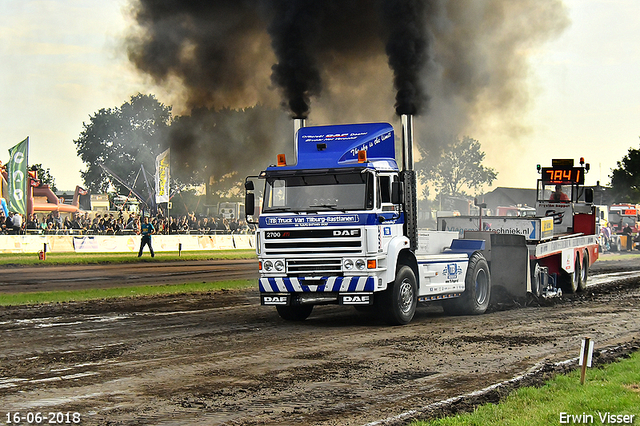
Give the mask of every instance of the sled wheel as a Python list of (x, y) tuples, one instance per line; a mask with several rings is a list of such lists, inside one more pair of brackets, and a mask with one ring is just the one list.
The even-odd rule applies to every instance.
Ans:
[(581, 275), (580, 262), (578, 256), (576, 256), (574, 270), (572, 273), (562, 273), (562, 288), (564, 292), (573, 294), (577, 292), (581, 285), (580, 280)]
[(533, 261), (531, 271), (532, 269), (531, 282), (531, 292), (535, 297), (539, 298), (542, 293), (542, 287), (540, 279), (540, 271), (541, 269), (539, 264), (537, 261)]
[(585, 251), (583, 255), (582, 265), (581, 269), (579, 287), (578, 286), (578, 291), (583, 291), (586, 289), (587, 285), (588, 276), (589, 262), (589, 256), (587, 251)]

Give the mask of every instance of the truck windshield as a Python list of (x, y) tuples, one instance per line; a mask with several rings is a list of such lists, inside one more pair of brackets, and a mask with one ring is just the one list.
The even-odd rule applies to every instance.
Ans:
[(283, 212), (287, 211), (298, 212), (341, 211), (369, 209), (373, 208), (373, 174), (365, 170), (360, 169), (347, 173), (343, 172), (294, 175), (279, 175), (267, 176), (263, 208), (263, 212)]
[(615, 226), (620, 224), (621, 222), (623, 226), (629, 225), (630, 227), (634, 227), (637, 222), (636, 216), (626, 216), (619, 213), (609, 212), (609, 222)]

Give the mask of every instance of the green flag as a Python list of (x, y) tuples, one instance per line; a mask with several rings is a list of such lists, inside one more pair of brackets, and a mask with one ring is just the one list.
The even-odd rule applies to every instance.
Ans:
[(24, 216), (27, 214), (27, 192), (28, 176), (27, 172), (28, 140), (28, 136), (26, 139), (9, 149), (10, 159), (7, 166), (8, 178), (8, 187), (9, 211), (13, 211), (19, 213)]

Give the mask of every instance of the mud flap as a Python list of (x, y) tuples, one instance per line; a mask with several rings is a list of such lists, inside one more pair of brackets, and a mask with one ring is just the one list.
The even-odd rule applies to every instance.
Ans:
[(373, 305), (373, 293), (340, 293), (338, 299), (338, 304), (343, 305)]
[(492, 300), (502, 292), (506, 292), (510, 296), (517, 299), (526, 299), (528, 289), (530, 285), (530, 272), (529, 255), (525, 237), (522, 235), (500, 234), (474, 231), (476, 232), (465, 232), (465, 238), (483, 239), (487, 242), (483, 254), (489, 263), (491, 276), (492, 289), (498, 288), (503, 291), (499, 291), (492, 292)]
[(275, 293), (273, 294), (261, 294), (261, 305), (277, 305), (286, 306), (290, 305), (290, 294), (281, 294)]

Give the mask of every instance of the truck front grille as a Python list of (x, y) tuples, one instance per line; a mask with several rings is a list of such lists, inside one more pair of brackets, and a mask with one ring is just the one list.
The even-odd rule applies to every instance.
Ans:
[(299, 230), (265, 231), (264, 254), (268, 256), (286, 256), (313, 255), (317, 256), (319, 252), (323, 253), (339, 255), (356, 255), (363, 254), (364, 247), (362, 230), (358, 228), (352, 229), (343, 229)]
[(336, 275), (340, 275), (342, 267), (341, 263), (341, 259), (333, 258), (335, 259), (328, 259), (293, 259), (287, 261), (287, 270), (290, 275), (299, 276), (317, 276)]
[(330, 276), (342, 275), (342, 258), (347, 257), (363, 256), (365, 249), (363, 230), (359, 228), (342, 228), (304, 229), (283, 230), (275, 231), (269, 230), (264, 232), (264, 256), (285, 258), (287, 262), (287, 273), (291, 276), (307, 277)]

